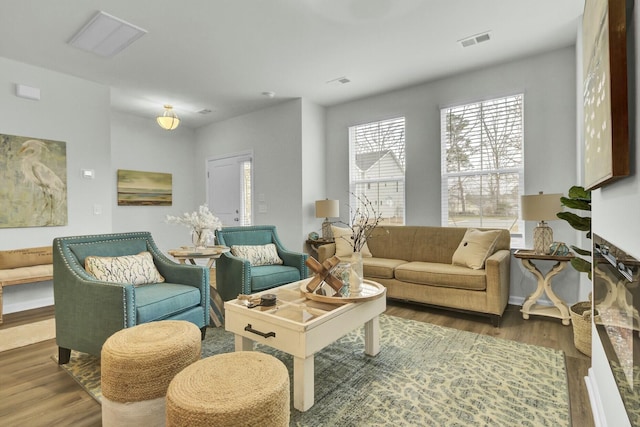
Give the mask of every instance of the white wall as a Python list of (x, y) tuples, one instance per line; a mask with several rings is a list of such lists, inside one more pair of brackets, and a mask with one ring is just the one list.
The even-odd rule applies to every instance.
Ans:
[[(640, 211), (640, 176), (637, 171), (640, 160), (639, 139), (637, 124), (640, 119), (640, 111), (636, 104), (639, 97), (637, 84), (640, 80), (640, 72), (637, 63), (640, 44), (640, 35), (637, 29), (640, 16), (639, 8), (635, 7), (629, 31), (635, 47), (629, 54), (627, 61), (630, 66), (629, 81), (629, 93), (631, 97), (629, 118), (631, 153), (631, 176), (592, 192), (592, 228), (594, 233), (609, 241), (636, 258), (640, 258), (640, 222), (637, 218)], [(624, 426), (629, 424), (623, 404), (613, 378), (602, 344), (594, 327), (592, 327), (592, 371), (605, 412), (607, 426)]]
[[(511, 62), (336, 106), (327, 108), (327, 197), (340, 199), (341, 207), (348, 204), (348, 126), (399, 116), (406, 117), (406, 200), (407, 206), (406, 223), (412, 225), (440, 225), (440, 111), (441, 107), (523, 92), (525, 97), (525, 194), (546, 193), (566, 193), (571, 186), (576, 184), (576, 104), (575, 49), (571, 47)], [(536, 289), (536, 282), (532, 275), (522, 267), (519, 261), (512, 260), (511, 301), (517, 304)], [(580, 299), (577, 273), (569, 267), (554, 278), (554, 286), (558, 294), (570, 303)], [(564, 221), (553, 221), (554, 240), (572, 243), (576, 242), (576, 232)], [(532, 247), (532, 230), (535, 223), (526, 223), (526, 246)], [(341, 208), (342, 219), (347, 220), (348, 210)], [(550, 264), (541, 261), (542, 270), (550, 268)]]
[(110, 202), (114, 232), (141, 231), (149, 231), (160, 249), (166, 253), (170, 249), (191, 244), (190, 231), (187, 227), (164, 223), (167, 214), (178, 216), (196, 210), (200, 204), (204, 203), (206, 198), (198, 197), (194, 190), (197, 179), (194, 170), (197, 163), (195, 153), (195, 133), (192, 129), (182, 126), (173, 131), (167, 131), (160, 128), (152, 118), (147, 119), (119, 113), (112, 113), (111, 132), (111, 148), (112, 162), (110, 174), (110, 183), (115, 187), (117, 180), (117, 169), (124, 169), (172, 174), (172, 206), (117, 206), (117, 191), (113, 192)]
[[(206, 199), (206, 189), (205, 180), (207, 159), (217, 156), (253, 150), (254, 192), (254, 225), (275, 225), (282, 242), (289, 250), (302, 251), (305, 234), (300, 212), (302, 201), (302, 117), (301, 98), (277, 104), (271, 107), (246, 114), (200, 128), (196, 132), (196, 158), (194, 188), (195, 197)], [(260, 213), (257, 204), (265, 204), (266, 212)]]
[(326, 168), (325, 135), (325, 108), (303, 99), (302, 104), (302, 174), (301, 178), (302, 182), (302, 227), (305, 237), (313, 230), (321, 235), (322, 219), (315, 218), (315, 200), (326, 199)]
[[(0, 249), (12, 249), (36, 246), (50, 245), (56, 236), (111, 232), (111, 214), (110, 205), (114, 188), (111, 173), (109, 88), (73, 77), (17, 62), (0, 57), (0, 133), (6, 134), (65, 141), (67, 154), (68, 225), (56, 227), (0, 228)], [(52, 282), (45, 282), (31, 285), (15, 286), (4, 289), (4, 312), (8, 313), (53, 304)], [(15, 83), (41, 88), (41, 101), (28, 100), (15, 96)], [(81, 169), (94, 169), (95, 180), (81, 179)], [(93, 205), (101, 205), (102, 215), (93, 215)], [(6, 206), (12, 202), (4, 195), (0, 205)]]

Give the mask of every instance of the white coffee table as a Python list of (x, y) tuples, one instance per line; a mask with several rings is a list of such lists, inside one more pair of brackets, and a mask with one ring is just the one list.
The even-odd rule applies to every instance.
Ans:
[(304, 412), (314, 404), (314, 354), (353, 330), (365, 324), (365, 354), (375, 356), (379, 351), (379, 315), (386, 310), (386, 289), (376, 282), (366, 281), (362, 299), (355, 297), (350, 298), (343, 304), (338, 304), (330, 297), (308, 299), (301, 290), (310, 278), (253, 295), (258, 296), (268, 293), (277, 295), (277, 306), (248, 308), (246, 302), (237, 299), (225, 302), (225, 328), (235, 334), (235, 351), (253, 351), (255, 342), (275, 348), (293, 356), (293, 374), (294, 408)]

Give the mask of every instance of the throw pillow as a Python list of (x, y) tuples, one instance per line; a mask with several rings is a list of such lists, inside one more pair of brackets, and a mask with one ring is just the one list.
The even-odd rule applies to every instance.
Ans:
[(150, 252), (145, 251), (135, 255), (113, 257), (87, 256), (85, 260), (85, 270), (97, 279), (103, 281), (115, 283), (124, 283), (136, 285), (140, 285), (158, 283), (166, 281), (156, 268), (152, 256)]
[(249, 260), (250, 264), (253, 266), (274, 265), (279, 264), (283, 264), (283, 260), (278, 255), (276, 245), (272, 243), (271, 244), (261, 245), (231, 245), (231, 253), (235, 256)]
[(451, 258), (454, 265), (464, 266), (473, 269), (483, 269), (486, 258), (492, 254), (496, 242), (501, 232), (500, 230), (492, 230), (482, 231), (477, 229), (470, 228), (466, 232), (461, 242)]
[[(351, 243), (352, 230), (349, 228), (338, 227), (331, 225), (331, 229), (335, 240), (336, 250), (336, 255), (340, 258), (350, 258), (353, 253), (353, 247)], [(371, 253), (366, 242), (362, 248), (361, 252), (363, 257), (372, 257)]]

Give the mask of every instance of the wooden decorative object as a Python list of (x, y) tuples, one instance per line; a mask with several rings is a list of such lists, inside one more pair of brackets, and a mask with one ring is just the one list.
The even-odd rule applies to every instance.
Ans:
[(322, 264), (310, 256), (305, 263), (310, 269), (316, 273), (314, 277), (309, 282), (306, 287), (309, 292), (314, 292), (319, 285), (324, 281), (338, 293), (343, 286), (343, 282), (331, 274), (331, 270), (340, 262), (337, 256), (325, 260)]

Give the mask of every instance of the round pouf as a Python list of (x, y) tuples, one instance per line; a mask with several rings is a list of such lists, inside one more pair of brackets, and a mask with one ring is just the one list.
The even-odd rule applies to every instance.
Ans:
[(104, 426), (146, 426), (165, 425), (165, 397), (169, 384), (176, 374), (201, 357), (201, 332), (195, 324), (185, 321), (167, 320), (147, 323), (121, 330), (109, 337), (102, 347), (101, 354), (102, 421)]
[(235, 352), (208, 357), (191, 365), (174, 377), (168, 388), (166, 402), (166, 426), (288, 426), (290, 413), (289, 375), (285, 365), (273, 356), (259, 352)]

